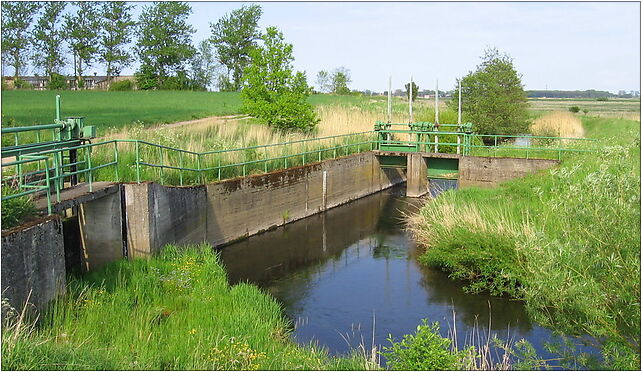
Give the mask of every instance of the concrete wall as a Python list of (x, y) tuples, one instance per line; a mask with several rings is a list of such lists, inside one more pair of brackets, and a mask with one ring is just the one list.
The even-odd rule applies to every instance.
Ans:
[(80, 258), (82, 271), (88, 271), (98, 269), (107, 263), (123, 258), (123, 245), (121, 199), (121, 194), (117, 192), (105, 196), (101, 198), (88, 201), (80, 205), (78, 209), (78, 221), (80, 230), (81, 246), (80, 245), (81, 253)]
[(12, 306), (20, 311), (27, 300), (38, 309), (42, 307), (65, 289), (65, 264), (62, 222), (58, 216), (52, 216), (2, 233), (1, 264), (2, 298), (7, 298)]
[(205, 240), (206, 223), (206, 195), (204, 186), (186, 187), (167, 187), (149, 182), (138, 184), (124, 184), (126, 244), (129, 257), (147, 257), (156, 253), (166, 244), (171, 243), (184, 244), (201, 242)]
[(498, 183), (516, 178), (522, 177), (540, 170), (547, 169), (558, 165), (559, 161), (555, 160), (541, 159), (500, 158), (466, 156), (459, 159), (459, 187), (474, 186), (485, 186), (490, 187), (494, 186)]
[(124, 184), (127, 240), (127, 249), (130, 257), (148, 256), (157, 252), (167, 243), (187, 244), (207, 241), (214, 245), (225, 244), (317, 213), (379, 191), (404, 181), (406, 177), (402, 171), (393, 169), (382, 169), (373, 153), (364, 153), (269, 173), (227, 180), (203, 186), (187, 187), (166, 187), (154, 183)]

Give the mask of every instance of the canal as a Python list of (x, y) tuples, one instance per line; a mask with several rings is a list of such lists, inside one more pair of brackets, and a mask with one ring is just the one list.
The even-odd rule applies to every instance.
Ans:
[(294, 324), (293, 339), (300, 344), (314, 343), (327, 348), (333, 354), (345, 354), (363, 343), (368, 351), (372, 347), (374, 326), (374, 344), (379, 347), (391, 345), (387, 340), (389, 334), (398, 341), (406, 334), (413, 333), (424, 318), (430, 322), (439, 321), (443, 337), (455, 326), (460, 349), (472, 335), (484, 338), (489, 332), (503, 340), (517, 341), (523, 338), (531, 342), (541, 357), (553, 357), (544, 349), (544, 343), (556, 339), (551, 331), (529, 321), (522, 302), (483, 294), (465, 293), (462, 288), (464, 283), (453, 281), (443, 272), (420, 265), (417, 260), (420, 251), (404, 228), (403, 215), (418, 210), (423, 201), (404, 197), (405, 186), (387, 190), (228, 246), (222, 249), (221, 254), (232, 284), (244, 281), (256, 284), (270, 293), (283, 305), (285, 312)]

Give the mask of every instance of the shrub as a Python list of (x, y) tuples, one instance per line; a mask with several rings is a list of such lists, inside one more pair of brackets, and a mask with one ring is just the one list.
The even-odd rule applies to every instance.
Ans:
[(130, 79), (126, 79), (128, 80), (116, 81), (111, 83), (109, 87), (109, 91), (130, 91), (134, 89), (134, 82)]
[(49, 90), (64, 90), (68, 89), (68, 84), (67, 86), (66, 78), (62, 75), (55, 73), (53, 73), (51, 77), (47, 86)]
[(569, 111), (573, 113), (578, 113), (580, 110), (581, 109), (577, 106), (571, 106), (570, 108), (569, 106)]
[(600, 101), (608, 101), (608, 98), (606, 97), (599, 97), (595, 100)]
[(389, 336), (388, 340), (393, 346), (383, 348), (384, 350), (383, 355), (387, 358), (389, 367), (394, 370), (456, 370), (460, 369), (460, 364), (459, 360), (464, 359), (460, 352), (451, 352), (451, 339), (441, 337), (439, 330), (439, 323), (427, 324), (427, 320), (423, 319), (421, 324), (417, 327), (416, 333), (407, 335), (400, 342), (396, 342)]
[(17, 79), (14, 84), (15, 89), (33, 89), (33, 85), (30, 83), (26, 81), (21, 79)]

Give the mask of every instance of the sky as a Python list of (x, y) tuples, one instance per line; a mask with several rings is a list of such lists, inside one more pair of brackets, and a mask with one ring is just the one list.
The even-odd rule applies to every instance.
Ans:
[[(640, 2), (351, 2), (254, 2), (261, 5), (263, 13), (259, 23), (260, 27), (277, 26), (283, 33), (286, 41), (294, 45), (294, 69), (306, 71), (309, 83), (315, 85), (317, 72), (344, 66), (350, 70), (352, 79), (351, 89), (381, 91), (388, 90), (388, 77), (392, 75), (393, 89), (400, 88), (412, 77), (421, 89), (434, 89), (437, 79), (441, 90), (454, 89), (456, 79), (476, 69), (486, 48), (495, 47), (513, 58), (515, 68), (521, 75), (525, 89), (574, 90), (597, 89), (616, 93), (620, 90), (640, 90)], [(193, 10), (189, 20), (196, 30), (193, 39), (195, 43), (210, 36), (210, 25), (227, 13), (249, 2), (191, 2)], [(136, 16), (144, 3), (136, 3)], [(122, 74), (133, 73), (135, 66)], [(101, 74), (101, 67), (93, 69)]]

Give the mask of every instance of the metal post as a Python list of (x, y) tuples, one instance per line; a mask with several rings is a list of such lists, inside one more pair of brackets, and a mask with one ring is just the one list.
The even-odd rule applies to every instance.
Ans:
[(391, 123), (392, 121), (392, 96), (391, 91), (392, 85), (391, 80), (392, 82), (392, 78), (390, 75), (389, 80), (388, 99), (388, 123)]
[[(458, 121), (459, 129), (461, 129), (461, 125), (462, 101), (461, 84), (461, 81), (460, 79), (458, 83), (459, 87), (458, 92), (459, 90), (458, 99)], [(459, 134), (457, 137), (457, 154), (460, 154), (460, 147), (461, 137)]]
[(413, 119), (412, 100), (413, 89), (412, 85), (413, 83), (412, 74), (410, 78), (409, 89), (409, 109), (410, 121), (408, 122), (412, 123), (414, 121)]
[(461, 83), (461, 81), (459, 81), (459, 85), (458, 104), (458, 124), (461, 125), (462, 103)]
[(439, 117), (438, 98), (438, 81), (437, 79), (435, 94), (435, 124), (438, 124), (439, 122)]
[(136, 141), (135, 143), (136, 163), (136, 167), (137, 183), (139, 183), (141, 182), (140, 171), (140, 162), (139, 145), (139, 141)]
[(77, 161), (77, 149), (70, 149), (69, 152), (69, 160), (71, 165), (70, 170), (72, 174), (70, 177), (70, 185), (73, 186), (77, 185), (78, 181), (77, 178), (77, 174), (74, 173), (77, 171), (77, 165), (75, 164)]
[(60, 95), (56, 95), (56, 120), (60, 120), (61, 103), (61, 99)]
[(183, 151), (179, 152), (180, 171), (179, 172), (179, 182), (182, 187), (183, 185), (183, 170), (184, 166), (183, 159)]
[(118, 143), (117, 141), (116, 141), (114, 141), (114, 147), (115, 155), (114, 159), (115, 163), (115, 169), (116, 181), (119, 182), (120, 182), (118, 166), (119, 164)]

